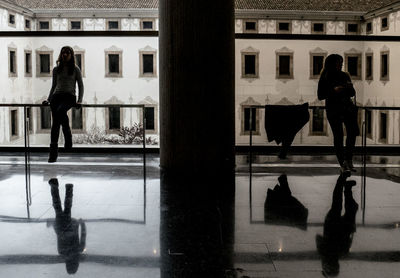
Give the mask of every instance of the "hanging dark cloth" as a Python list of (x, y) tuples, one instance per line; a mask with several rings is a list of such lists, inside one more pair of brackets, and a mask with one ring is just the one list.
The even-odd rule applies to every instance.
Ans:
[(303, 127), (309, 120), (308, 103), (305, 103), (301, 105), (265, 105), (265, 126), (267, 137), (269, 142), (274, 141), (278, 144), (282, 143), (281, 152), (279, 156), (281, 158), (285, 158), (286, 154), (296, 135)]

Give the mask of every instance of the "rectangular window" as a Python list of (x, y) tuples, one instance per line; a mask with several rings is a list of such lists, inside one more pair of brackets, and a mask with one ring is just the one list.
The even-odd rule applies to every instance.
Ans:
[(285, 75), (289, 76), (290, 74), (290, 56), (288, 55), (280, 55), (279, 58), (279, 75), (281, 76), (285, 76)]
[(40, 107), (40, 129), (50, 129), (51, 127), (51, 110), (49, 106), (43, 106), (45, 107)]
[(9, 21), (8, 19), (9, 26), (15, 27), (15, 22), (16, 24), (15, 18), (15, 14), (9, 14)]
[(372, 34), (373, 30), (372, 29), (372, 22), (367, 22), (366, 27), (366, 33), (368, 34)]
[(28, 121), (28, 130), (31, 131), (33, 130), (32, 117), (32, 109), (29, 107), (26, 108), (26, 113)]
[(366, 54), (366, 68), (365, 79), (368, 80), (373, 80), (373, 55), (371, 54)]
[(251, 113), (251, 129), (252, 131), (256, 131), (256, 108), (244, 108), (244, 131), (246, 132), (250, 131), (250, 111)]
[(319, 108), (314, 108), (312, 111), (312, 130), (311, 130), (313, 134), (323, 134), (325, 130), (324, 129), (324, 110)]
[(357, 34), (359, 31), (359, 25), (356, 23), (348, 23), (347, 26), (346, 30), (348, 34)]
[(382, 18), (381, 19), (381, 31), (385, 31), (389, 29), (388, 18), (389, 17), (384, 17)]
[(83, 125), (82, 110), (84, 109), (80, 109), (72, 108), (71, 110), (72, 118), (72, 129), (79, 129), (79, 130), (83, 129)]
[(141, 29), (144, 30), (154, 30), (154, 20), (142, 20), (141, 23)]
[(290, 31), (290, 24), (287, 22), (280, 22), (278, 25), (278, 29), (279, 31), (288, 32)]
[(348, 57), (348, 71), (351, 76), (357, 76), (358, 74), (358, 66), (357, 68), (358, 62), (358, 57)]
[(81, 30), (81, 21), (71, 21), (70, 24), (70, 29), (73, 30)]
[(17, 76), (17, 71), (16, 66), (17, 68), (16, 59), (16, 51), (14, 50), (10, 50), (9, 53), (9, 72), (10, 76)]
[(32, 53), (30, 52), (25, 51), (25, 76), (32, 76)]
[(381, 52), (381, 73), (380, 80), (384, 81), (388, 81), (389, 79), (389, 53), (387, 52)]
[(325, 24), (323, 23), (313, 23), (312, 26), (312, 33), (318, 33), (316, 34), (325, 33)]
[(153, 62), (154, 57), (153, 54), (143, 54), (143, 74), (152, 74), (154, 73), (154, 69), (153, 65), (154, 61)]
[(119, 21), (113, 20), (109, 20), (108, 23), (108, 29), (111, 30), (119, 30)]
[(31, 27), (31, 21), (27, 19), (25, 19), (25, 29), (30, 29)]
[(145, 107), (146, 126), (146, 130), (155, 130), (155, 108), (153, 107)]
[(242, 74), (241, 78), (258, 78), (259, 71), (258, 66), (259, 68), (259, 63), (258, 59), (259, 55), (257, 52), (243, 52), (241, 53), (242, 61)]
[(82, 54), (75, 54), (75, 62), (77, 66), (78, 66), (81, 71), (82, 71)]
[(382, 141), (386, 141), (387, 139), (387, 114), (385, 113), (380, 113), (380, 138)]
[(257, 21), (255, 20), (245, 20), (244, 23), (244, 27), (243, 25), (244, 29), (243, 32), (246, 33), (256, 33), (258, 28)]
[(18, 134), (18, 125), (17, 110), (12, 110), (11, 113), (11, 136), (17, 136)]
[(120, 123), (120, 107), (109, 107), (109, 129), (117, 129), (119, 130), (121, 126)]
[(109, 59), (109, 73), (111, 74), (115, 73), (118, 74), (119, 72), (119, 55), (117, 54), (110, 54), (108, 55)]
[(368, 138), (372, 139), (372, 112), (371, 110), (367, 110), (366, 113), (366, 133), (367, 137), (370, 137)]
[(50, 30), (50, 22), (48, 21), (39, 21), (39, 29), (42, 30)]
[(352, 79), (357, 80), (361, 80), (361, 53), (359, 54), (347, 53), (349, 54), (345, 54), (345, 71), (347, 71), (350, 75)]
[(40, 73), (50, 73), (50, 54), (40, 54)]
[(313, 54), (312, 57), (312, 67), (311, 78), (319, 78), (321, 72), (323, 68), (324, 60), (325, 56), (323, 55), (319, 55)]

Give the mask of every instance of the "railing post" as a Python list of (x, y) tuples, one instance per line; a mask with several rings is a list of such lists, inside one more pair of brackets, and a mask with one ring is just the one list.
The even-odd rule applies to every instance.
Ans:
[(252, 108), (250, 105), (250, 109), (249, 126), (250, 131), (249, 146), (249, 172), (251, 178), (252, 170)]
[(24, 122), (24, 146), (25, 164), (24, 162), (25, 168), (25, 176), (26, 194), (27, 210), (28, 218), (30, 218), (30, 214), (29, 207), (30, 206), (32, 202), (31, 197), (30, 182), (30, 178), (29, 157), (29, 150), (28, 131), (27, 114), (27, 108), (24, 104), (23, 108)]
[(146, 181), (146, 120), (145, 105), (142, 105), (142, 109), (143, 125), (143, 166), (144, 184)]

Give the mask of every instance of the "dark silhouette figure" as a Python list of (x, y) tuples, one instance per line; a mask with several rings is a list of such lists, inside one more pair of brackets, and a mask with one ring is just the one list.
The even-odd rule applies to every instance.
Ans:
[[(321, 257), (322, 267), (324, 276), (327, 277), (338, 276), (340, 269), (339, 258), (348, 254), (352, 243), (353, 235), (356, 229), (355, 220), (356, 214), (358, 209), (358, 205), (355, 201), (352, 194), (352, 187), (357, 184), (354, 180), (347, 181), (345, 175), (340, 175), (333, 192), (332, 206), (325, 218), (323, 236), (319, 235), (316, 236), (316, 243), (318, 252)], [(345, 211), (343, 216), (341, 216), (343, 199), (343, 190), (344, 188), (345, 204)]]
[[(69, 151), (72, 147), (72, 135), (67, 114), (68, 110), (74, 107), (79, 108), (81, 104), (84, 90), (81, 71), (77, 65), (75, 65), (75, 58), (73, 49), (68, 46), (64, 46), (61, 50), (57, 61), (57, 65), (53, 70), (52, 86), (47, 100), (43, 101), (44, 106), (50, 104), (52, 115), (52, 120), (50, 151), (48, 162), (56, 162), (58, 155), (58, 143), (60, 128), (62, 126), (65, 142), (64, 148)], [(76, 95), (75, 91), (76, 83), (78, 83), (79, 91), (78, 101), (76, 101)]]
[[(343, 172), (355, 171), (353, 164), (353, 154), (356, 138), (359, 134), (359, 130), (357, 120), (357, 108), (351, 99), (356, 94), (349, 74), (342, 71), (343, 61), (342, 55), (332, 54), (326, 58), (323, 70), (322, 70), (318, 85), (318, 100), (326, 100), (327, 117), (333, 133), (334, 139), (334, 146), (337, 158)], [(344, 150), (343, 142), (344, 138), (343, 127), (343, 123), (345, 126), (347, 135), (346, 138), (346, 147)]]
[(280, 184), (275, 185), (274, 190), (268, 189), (267, 193), (267, 197), (264, 206), (264, 219), (266, 223), (274, 223), (278, 224), (283, 225), (295, 226), (304, 230), (307, 229), (308, 210), (302, 203), (292, 196), (287, 180), (287, 176), (283, 173), (278, 179)]
[[(71, 213), (73, 193), (73, 184), (65, 184), (66, 189), (64, 206), (64, 210), (62, 210), (61, 202), (59, 194), (59, 186), (57, 178), (49, 179), (49, 183), (51, 187), (51, 192), (53, 204), (56, 216), (54, 223), (48, 223), (54, 225), (54, 229), (57, 235), (57, 244), (58, 252), (65, 260), (67, 273), (72, 274), (77, 272), (79, 265), (80, 255), (84, 250), (86, 242), (86, 227), (82, 219), (77, 220), (71, 217)], [(79, 237), (79, 225), (81, 228), (81, 233)]]

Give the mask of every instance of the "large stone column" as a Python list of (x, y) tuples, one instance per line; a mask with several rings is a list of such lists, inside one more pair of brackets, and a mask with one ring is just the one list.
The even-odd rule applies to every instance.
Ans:
[(159, 0), (159, 46), (160, 68), (160, 156), (162, 172), (172, 176), (199, 179), (219, 178), (224, 172), (234, 170), (234, 80), (234, 0), (215, 1), (193, 0)]

